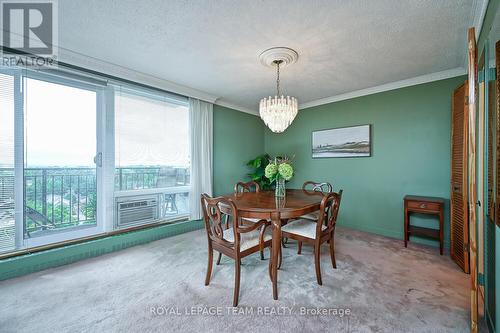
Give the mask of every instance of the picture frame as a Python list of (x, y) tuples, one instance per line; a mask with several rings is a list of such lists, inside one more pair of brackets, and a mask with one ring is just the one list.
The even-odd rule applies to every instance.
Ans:
[(338, 158), (361, 157), (372, 157), (372, 144), (371, 135), (372, 129), (370, 124), (366, 124), (364, 125), (360, 125), (318, 130), (312, 132), (311, 149), (312, 159), (324, 158)]

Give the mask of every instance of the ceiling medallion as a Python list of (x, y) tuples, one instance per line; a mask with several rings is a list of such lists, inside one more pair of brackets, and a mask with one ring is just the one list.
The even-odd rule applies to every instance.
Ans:
[(280, 94), (280, 68), (290, 65), (296, 62), (298, 58), (298, 53), (290, 48), (282, 47), (277, 47), (266, 50), (260, 54), (260, 60), (263, 65), (276, 68), (277, 77), (276, 84), (276, 96), (261, 99), (259, 109), (260, 117), (273, 133), (282, 133), (292, 123), (298, 112), (298, 103), (295, 97), (285, 96)]

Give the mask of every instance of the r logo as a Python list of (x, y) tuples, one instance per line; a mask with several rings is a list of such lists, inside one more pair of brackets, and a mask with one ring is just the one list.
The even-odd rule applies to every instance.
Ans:
[(54, 54), (54, 35), (56, 32), (54, 21), (57, 17), (54, 8), (55, 4), (51, 1), (24, 1), (2, 1), (2, 45), (9, 48), (28, 53), (38, 55), (50, 55)]

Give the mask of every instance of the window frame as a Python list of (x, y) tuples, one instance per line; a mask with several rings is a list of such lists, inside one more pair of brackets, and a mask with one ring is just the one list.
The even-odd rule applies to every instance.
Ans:
[[(105, 211), (101, 211), (102, 207), (100, 207), (101, 197), (106, 191), (103, 181), (102, 173), (103, 169), (102, 165), (95, 164), (96, 174), (96, 199), (97, 203), (96, 212), (96, 225), (88, 225), (76, 226), (69, 230), (62, 229), (50, 233), (37, 235), (30, 237), (26, 237), (24, 221), (24, 169), (25, 165), (24, 161), (25, 151), (24, 133), (25, 123), (24, 114), (25, 88), (24, 79), (32, 79), (79, 89), (91, 91), (96, 93), (96, 122), (95, 126), (96, 134), (96, 157), (102, 153), (103, 148), (101, 140), (104, 133), (102, 123), (100, 120), (107, 111), (103, 106), (102, 101), (106, 86), (99, 84), (95, 84), (83, 77), (73, 76), (69, 78), (64, 77), (64, 74), (57, 71), (46, 72), (24, 69), (20, 69), (18, 75), (22, 101), (16, 108), (16, 117), (22, 118), (22, 123), (16, 123), (16, 132), (22, 133), (22, 145), (16, 142), (16, 153), (22, 156), (16, 162), (16, 176), (21, 170), (17, 171), (22, 160), (22, 181), (15, 182), (16, 193), (22, 193), (18, 206), (18, 195), (16, 195), (16, 211), (20, 210), (19, 215), (19, 221), (16, 214), (16, 237), (23, 238), (19, 240), (22, 249), (27, 249), (87, 237), (95, 236), (104, 233), (106, 229), (105, 225), (106, 215)], [(22, 233), (17, 231), (22, 229)]]

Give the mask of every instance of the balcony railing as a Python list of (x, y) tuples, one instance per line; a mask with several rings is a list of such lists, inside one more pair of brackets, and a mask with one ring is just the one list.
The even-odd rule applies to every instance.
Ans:
[(96, 223), (96, 207), (97, 201), (96, 173), (94, 168), (29, 168), (24, 171), (25, 225), (25, 231), (28, 235), (36, 231), (63, 228), (81, 225), (91, 225)]
[[(96, 181), (96, 170), (92, 168), (26, 168), (24, 172), (24, 220), (24, 230), (28, 237), (39, 231), (58, 229), (83, 225), (92, 225), (96, 223), (97, 190)], [(169, 167), (124, 167), (115, 169), (115, 191), (143, 190), (161, 188), (181, 187), (190, 184), (189, 168)], [(0, 233), (8, 229), (12, 235), (14, 224), (14, 169), (0, 168)], [(187, 193), (169, 193), (171, 198), (166, 207), (162, 210), (165, 215), (170, 216), (174, 215), (183, 209), (187, 211)]]

